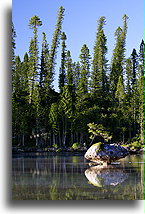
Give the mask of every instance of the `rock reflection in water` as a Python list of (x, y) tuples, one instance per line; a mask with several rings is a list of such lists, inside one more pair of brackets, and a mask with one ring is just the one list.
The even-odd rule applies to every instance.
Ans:
[(93, 166), (95, 167), (91, 167), (85, 171), (85, 175), (89, 181), (89, 183), (95, 185), (93, 186), (101, 187), (111, 185), (111, 186), (115, 186), (122, 183), (128, 178), (128, 174), (124, 171), (115, 167), (111, 166), (106, 167), (102, 166)]

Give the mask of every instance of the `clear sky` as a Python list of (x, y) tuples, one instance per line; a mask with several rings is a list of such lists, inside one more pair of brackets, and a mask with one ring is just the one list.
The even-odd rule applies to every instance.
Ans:
[[(43, 24), (44, 25), (38, 28), (39, 34), (39, 42), (41, 45), (41, 33), (45, 32), (47, 36), (48, 43), (51, 44), (51, 42), (57, 18), (57, 12), (59, 7), (62, 6), (65, 8), (65, 13), (62, 30), (66, 33), (67, 37), (67, 49), (71, 50), (72, 59), (77, 62), (80, 52), (80, 50), (83, 44), (87, 44), (90, 50), (90, 54), (92, 55), (96, 32), (97, 30), (97, 21), (101, 15), (106, 17), (106, 24), (104, 28), (105, 34), (107, 38), (108, 56), (107, 54), (109, 60), (111, 57), (115, 42), (114, 35), (115, 30), (118, 26), (122, 26), (122, 16), (126, 13), (129, 18), (128, 25), (128, 29), (126, 45), (126, 56), (128, 57), (131, 53), (133, 48), (139, 50), (139, 46), (143, 37), (143, 33), (144, 25), (143, 27), (144, 17), (144, 0), (21, 0), (13, 0), (12, 11), (13, 22), (15, 27), (17, 36), (16, 41), (16, 55), (19, 55), (22, 59), (25, 52), (28, 52), (29, 48), (29, 44), (30, 40), (33, 35), (32, 30), (28, 28), (28, 23), (31, 17), (35, 15), (39, 16)], [(60, 55), (60, 51), (58, 51), (58, 60)], [(57, 84), (55, 81), (55, 87), (57, 90)], [(57, 79), (58, 74), (57, 72), (56, 79)]]

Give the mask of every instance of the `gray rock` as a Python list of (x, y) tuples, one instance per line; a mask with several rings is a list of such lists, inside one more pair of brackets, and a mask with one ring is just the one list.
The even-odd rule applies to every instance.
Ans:
[(100, 142), (100, 143), (93, 144), (87, 151), (84, 156), (86, 159), (96, 163), (106, 165), (110, 163), (125, 157), (130, 153), (124, 148), (119, 145), (115, 145), (105, 144)]

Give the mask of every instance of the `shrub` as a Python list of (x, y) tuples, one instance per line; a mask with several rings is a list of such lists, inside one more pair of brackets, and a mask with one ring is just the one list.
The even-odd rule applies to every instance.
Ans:
[(58, 147), (58, 145), (57, 144), (53, 144), (53, 146), (56, 150)]
[(74, 143), (72, 146), (73, 149), (76, 150), (80, 148), (82, 146), (78, 143)]

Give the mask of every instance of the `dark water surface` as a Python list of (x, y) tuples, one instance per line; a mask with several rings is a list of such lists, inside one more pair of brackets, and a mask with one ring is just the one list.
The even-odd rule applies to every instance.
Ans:
[(143, 161), (143, 155), (132, 155), (125, 158), (113, 164), (109, 167), (105, 168), (98, 166), (89, 166), (89, 162), (84, 159), (84, 154), (74, 154), (68, 153), (56, 155), (52, 153), (27, 153), (23, 154), (13, 154), (12, 165), (12, 199), (15, 200), (101, 200), (105, 199), (112, 200), (136, 200), (143, 199), (143, 169), (144, 165)]

